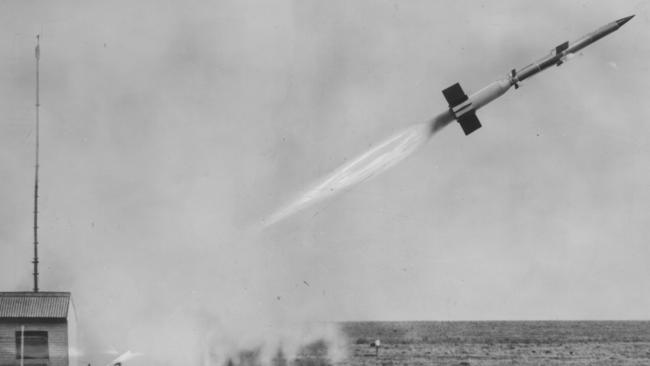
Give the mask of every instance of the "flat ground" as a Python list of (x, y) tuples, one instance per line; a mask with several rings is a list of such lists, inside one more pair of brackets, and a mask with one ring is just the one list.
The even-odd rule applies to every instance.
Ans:
[[(349, 339), (350, 349), (348, 357), (340, 365), (359, 366), (428, 365), (628, 365), (650, 365), (650, 322), (552, 322), (358, 322), (344, 323), (343, 328)], [(378, 356), (369, 343), (380, 338), (382, 346)]]

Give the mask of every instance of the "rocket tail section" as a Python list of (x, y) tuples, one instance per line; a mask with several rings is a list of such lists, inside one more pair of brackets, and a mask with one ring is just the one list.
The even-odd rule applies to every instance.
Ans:
[(442, 91), (443, 95), (449, 104), (449, 111), (455, 120), (457, 120), (466, 136), (470, 134), (478, 129), (482, 126), (475, 112), (479, 109), (502, 95), (513, 85), (510, 78), (505, 78), (496, 81), (468, 97), (464, 92), (458, 83), (455, 84)]
[(456, 119), (461, 126), (465, 134), (468, 135), (481, 127), (481, 125), (475, 113), (475, 109), (472, 102), (463, 90), (459, 83), (455, 83), (442, 91), (443, 94), (449, 105), (449, 110), (454, 119)]

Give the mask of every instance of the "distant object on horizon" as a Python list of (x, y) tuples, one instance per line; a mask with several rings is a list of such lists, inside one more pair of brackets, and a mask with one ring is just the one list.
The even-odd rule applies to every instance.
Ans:
[(372, 342), (371, 341), (370, 347), (374, 348), (375, 350), (375, 354), (377, 358), (379, 355), (379, 351), (381, 347), (381, 341), (378, 339)]
[(518, 70), (512, 69), (508, 77), (494, 82), (468, 97), (458, 83), (446, 88), (442, 92), (449, 105), (449, 111), (439, 117), (447, 121), (454, 120), (458, 121), (467, 136), (481, 127), (481, 123), (474, 112), (501, 96), (513, 85), (518, 90), (520, 82), (548, 68), (553, 65), (560, 66), (573, 55), (577, 52), (591, 44), (617, 30), (635, 16), (632, 15), (607, 24), (573, 42), (565, 42), (557, 46), (546, 56)]

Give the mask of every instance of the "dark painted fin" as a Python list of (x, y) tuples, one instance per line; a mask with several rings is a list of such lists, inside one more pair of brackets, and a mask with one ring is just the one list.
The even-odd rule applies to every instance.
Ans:
[(518, 89), (519, 87), (518, 82), (517, 73), (515, 69), (512, 69), (511, 72), (511, 78), (510, 78), (513, 85), (514, 85), (515, 89)]
[(472, 111), (462, 115), (462, 116), (457, 119), (462, 128), (466, 136), (470, 134), (481, 127), (481, 124), (474, 111)]
[(443, 90), (442, 92), (450, 107), (450, 109), (466, 101), (468, 97), (464, 92), (459, 84), (460, 83), (455, 83), (455, 84)]
[[(555, 54), (557, 55), (561, 55), (563, 51), (564, 51), (569, 48), (569, 43), (568, 41), (558, 45), (555, 49)], [(559, 66), (563, 64), (564, 62), (564, 57), (566, 56), (562, 56), (558, 58), (556, 62), (556, 66)]]

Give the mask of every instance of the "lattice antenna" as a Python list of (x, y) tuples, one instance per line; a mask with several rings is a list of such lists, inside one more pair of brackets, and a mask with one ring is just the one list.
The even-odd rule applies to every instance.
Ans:
[(32, 291), (39, 292), (38, 281), (39, 274), (38, 269), (38, 202), (39, 174), (39, 111), (40, 107), (39, 90), (39, 71), (40, 49), (40, 35), (36, 35), (37, 44), (35, 49), (36, 67), (36, 102), (35, 107), (36, 115), (35, 150), (35, 172), (34, 195), (34, 209), (33, 213), (34, 225), (33, 224), (34, 246), (33, 273), (34, 286)]

